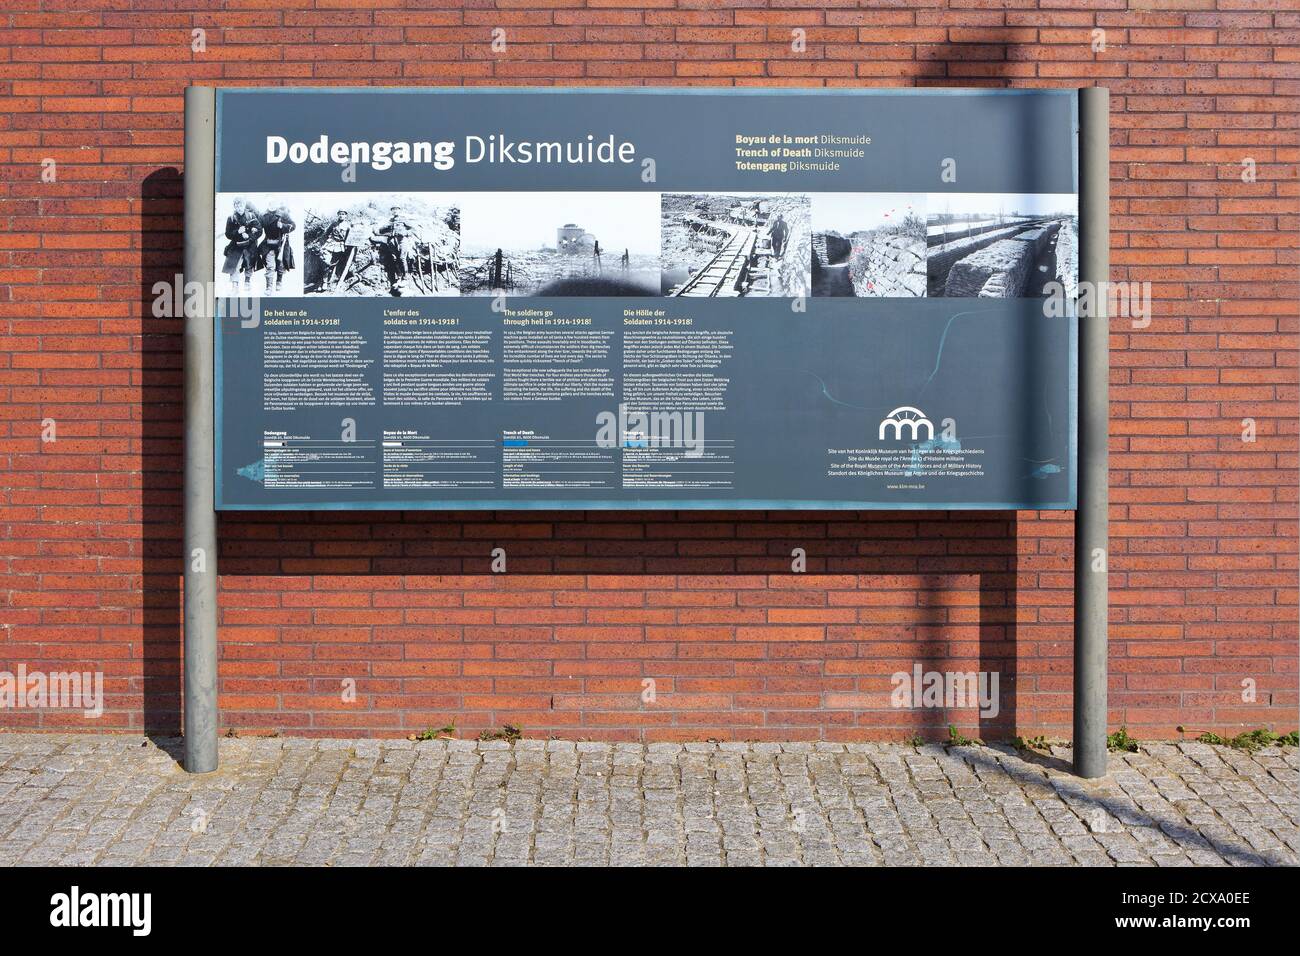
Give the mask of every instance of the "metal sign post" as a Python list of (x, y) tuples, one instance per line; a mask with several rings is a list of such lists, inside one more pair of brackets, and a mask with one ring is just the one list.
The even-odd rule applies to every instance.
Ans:
[(1076, 515), (1073, 740), (1074, 772), (1087, 779), (1105, 775), (1107, 769), (1108, 521), (1108, 429), (1109, 325), (1106, 293), (1109, 273), (1109, 96), (1107, 88), (1089, 88), (1080, 90), (1080, 284), (1090, 286), (1092, 307), (1079, 317), (1078, 504)]
[[(185, 314), (184, 382), (185, 386), (184, 464), (184, 768), (191, 773), (211, 772), (218, 767), (217, 648), (217, 553), (213, 482), (214, 374), (213, 349), (215, 306), (213, 294), (213, 257), (215, 137), (215, 89), (189, 86), (185, 92), (184, 244)], [(201, 296), (188, 295), (196, 282), (203, 289)]]

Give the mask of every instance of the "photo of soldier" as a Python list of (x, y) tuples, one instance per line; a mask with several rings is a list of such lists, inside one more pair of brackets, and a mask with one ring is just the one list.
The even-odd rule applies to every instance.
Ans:
[[(214, 250), (214, 269), (217, 281), (216, 294), (220, 296), (293, 296), (303, 294), (299, 268), (301, 239), (297, 217), (283, 198), (270, 194), (223, 194), (216, 197), (216, 223), (220, 231)], [(260, 282), (258, 272), (265, 272)]]
[(304, 251), (303, 274), (304, 293), (311, 295), (417, 297), (459, 295), (457, 272), (460, 262), (460, 210), (451, 197), (438, 194), (322, 194), (305, 197), (299, 207), (302, 214), (301, 232)]
[(327, 226), (320, 243), (319, 253), (327, 268), (324, 283), (325, 288), (332, 290), (346, 278), (356, 254), (357, 242), (352, 235), (352, 217), (346, 209), (339, 209), (336, 214), (334, 221)]
[(391, 206), (389, 220), (372, 231), (371, 241), (379, 250), (381, 260), (388, 278), (391, 293), (396, 296), (404, 294), (408, 288), (408, 279), (414, 267), (418, 267), (418, 251), (421, 241), (417, 230), (403, 215), (400, 206)]
[(234, 198), (232, 211), (225, 221), (224, 235), (227, 242), (223, 250), (224, 260), (221, 271), (235, 290), (242, 284), (245, 293), (249, 291), (252, 274), (257, 267), (257, 245), (263, 226), (255, 208), (242, 198)]
[(288, 238), (296, 226), (286, 206), (282, 204), (276, 209), (269, 211), (261, 217), (262, 241), (258, 249), (257, 262), (265, 271), (265, 283), (267, 296), (280, 291), (283, 284), (284, 272), (295, 269), (295, 262)]
[(782, 258), (790, 230), (782, 214), (778, 212), (769, 227), (768, 232), (771, 244), (773, 256), (777, 259)]

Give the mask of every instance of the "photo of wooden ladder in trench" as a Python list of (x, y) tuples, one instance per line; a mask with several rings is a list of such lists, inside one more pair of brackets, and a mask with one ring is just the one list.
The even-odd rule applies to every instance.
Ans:
[(742, 222), (718, 222), (700, 218), (689, 224), (698, 231), (728, 231), (729, 235), (713, 257), (705, 266), (676, 288), (669, 292), (669, 296), (704, 297), (733, 297), (749, 295), (769, 295), (771, 291), (770, 271), (773, 253), (770, 236), (763, 234), (768, 215), (761, 213)]

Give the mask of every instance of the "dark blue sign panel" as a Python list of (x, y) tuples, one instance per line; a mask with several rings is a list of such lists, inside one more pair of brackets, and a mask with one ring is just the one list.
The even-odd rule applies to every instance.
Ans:
[(216, 190), (217, 506), (222, 509), (841, 508), (847, 509), (1074, 508), (1078, 250), (1076, 91), (452, 90), (225, 90), (218, 93)]

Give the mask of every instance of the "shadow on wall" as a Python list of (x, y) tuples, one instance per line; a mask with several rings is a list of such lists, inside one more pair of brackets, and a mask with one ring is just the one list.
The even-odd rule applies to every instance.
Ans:
[[(617, 729), (736, 739), (902, 737), (906, 731), (943, 739), (949, 723), (990, 740), (1007, 740), (1016, 732), (1018, 701), (1017, 629), (1018, 519), (1014, 512), (415, 512), (222, 513), (218, 524), (222, 573), (240, 580), (223, 609), (223, 680), (229, 682), (234, 664), (241, 694), (300, 694), (279, 712), (228, 709), (222, 721), (245, 728), (302, 730), (301, 711), (337, 693), (341, 674), (359, 674), (356, 693), (367, 701), (353, 719), (326, 712), (306, 725), (312, 732), (407, 733), (454, 721), (463, 732), (516, 723), (535, 733), (593, 737)], [(975, 722), (973, 704), (950, 710), (945, 699), (908, 712), (889, 708), (891, 673), (982, 672), (998, 675), (998, 711)], [(637, 707), (640, 680), (650, 675), (663, 683), (654, 719)], [(491, 573), (491, 553), (499, 547), (506, 553), (508, 574)], [(690, 711), (731, 708), (725, 726)], [(532, 695), (527, 702), (469, 703), (493, 696)], [(283, 652), (292, 680), (266, 667)], [(807, 552), (806, 573), (792, 572), (792, 551)], [(727, 704), (697, 702), (706, 693), (729, 694)], [(383, 723), (399, 710), (404, 724)]]
[(142, 489), (141, 542), (142, 558), (140, 654), (141, 661), (143, 728), (152, 736), (177, 734), (181, 726), (181, 619), (182, 581), (183, 341), (183, 317), (174, 316), (155, 317), (155, 283), (174, 284), (183, 265), (183, 180), (177, 169), (165, 167), (145, 177), (141, 187), (139, 254), (142, 383), (140, 461)]
[[(986, 88), (1003, 89), (1037, 86), (1033, 64), (1043, 56), (1040, 44), (1005, 41), (973, 40), (969, 42), (950, 42), (920, 49), (917, 65), (933, 71), (913, 77), (917, 88)], [(1030, 147), (1034, 140), (1031, 128), (1025, 124), (1022, 143), (1006, 151), (1005, 158), (1017, 164), (1015, 176), (1026, 185), (1021, 192), (1030, 193), (1052, 191), (1041, 184), (1050, 172), (1035, 161), (1034, 152)], [(1054, 85), (1071, 89), (1102, 83), (1068, 80)], [(936, 185), (936, 191), (960, 191), (957, 183)], [(1022, 69), (1017, 77), (1017, 65)]]

